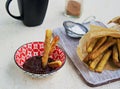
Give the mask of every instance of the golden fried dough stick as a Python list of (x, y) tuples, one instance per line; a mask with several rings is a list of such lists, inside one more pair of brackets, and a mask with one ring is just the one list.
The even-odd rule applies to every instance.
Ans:
[(103, 54), (102, 54), (99, 56), (94, 60), (90, 63), (90, 69), (92, 70), (96, 69), (95, 68), (98, 64), (102, 58), (103, 56)]
[(113, 51), (110, 50), (106, 51), (103, 57), (97, 67), (96, 67), (95, 71), (101, 73), (102, 72), (104, 67), (109, 59), (110, 55), (111, 57), (112, 52)]
[(116, 45), (114, 45), (113, 48), (113, 55), (112, 53), (113, 57), (113, 60), (114, 64), (118, 67), (120, 67), (120, 62), (118, 58), (118, 51)]
[(108, 40), (104, 45), (103, 43), (103, 47), (102, 45), (99, 49), (95, 51), (90, 54), (89, 59), (94, 60), (96, 58), (108, 49), (108, 48), (116, 43), (116, 40), (114, 39), (110, 39), (112, 40)]
[(96, 39), (92, 42), (91, 42), (87, 49), (88, 54), (89, 53), (92, 52), (93, 49), (98, 39)]
[(117, 45), (119, 58), (120, 60), (120, 39), (117, 39)]
[(101, 37), (97, 42), (93, 50), (94, 51), (96, 51), (102, 44), (103, 46), (103, 43), (107, 40), (107, 36), (103, 37)]
[(114, 45), (113, 48), (113, 61), (115, 62), (119, 62), (118, 55), (118, 51), (116, 45)]
[(45, 42), (44, 45), (45, 43), (44, 49), (44, 53), (42, 59), (42, 67), (45, 68), (48, 62), (49, 53), (51, 48), (49, 47), (51, 47), (50, 43), (52, 36), (52, 31), (48, 29), (49, 30), (46, 30)]
[(52, 68), (60, 67), (62, 64), (63, 63), (59, 60), (58, 60), (48, 63), (48, 66)]
[(51, 44), (50, 54), (53, 52), (55, 47), (59, 40), (59, 36), (55, 36), (52, 41)]

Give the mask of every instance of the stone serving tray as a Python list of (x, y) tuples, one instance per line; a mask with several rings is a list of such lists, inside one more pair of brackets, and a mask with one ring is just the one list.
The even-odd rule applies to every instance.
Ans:
[(87, 84), (90, 86), (94, 87), (97, 86), (105, 84), (118, 80), (120, 80), (120, 70), (113, 71), (105, 70), (101, 73), (98, 73), (90, 71), (78, 57), (76, 52), (76, 48), (79, 42), (79, 39), (75, 39), (67, 36), (64, 28), (56, 28), (58, 29), (54, 29), (53, 32), (53, 36), (56, 35), (58, 35), (60, 37), (60, 41), (59, 43), (63, 48), (71, 60), (82, 76), (86, 83)]

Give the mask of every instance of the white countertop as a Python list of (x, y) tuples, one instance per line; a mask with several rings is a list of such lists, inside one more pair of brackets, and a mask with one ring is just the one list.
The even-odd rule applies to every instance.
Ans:
[[(111, 19), (116, 16), (120, 16), (120, 0), (84, 0), (84, 8), (83, 13), (80, 19), (78, 19), (68, 18), (63, 15), (64, 12), (65, 0), (50, 0), (46, 16), (42, 25), (35, 27), (28, 27), (24, 26), (22, 22), (14, 19), (8, 15), (5, 9), (5, 4), (6, 0), (0, 0), (0, 89), (91, 89), (93, 88), (85, 84), (85, 83), (82, 79), (77, 70), (72, 63), (68, 57), (66, 63), (63, 68), (54, 75), (47, 78), (41, 79), (35, 79), (30, 77), (25, 74), (15, 65), (14, 60), (14, 54), (17, 48), (23, 44), (33, 41), (44, 41), (45, 31), (47, 28), (54, 29), (58, 27), (62, 27), (62, 25), (63, 21), (67, 20), (71, 20), (77, 22), (81, 22), (86, 18), (93, 15), (97, 17), (97, 19), (105, 23), (106, 23)], [(116, 81), (116, 82), (111, 83), (94, 88), (96, 89), (120, 89), (120, 81)], [(14, 14), (18, 14), (17, 6), (16, 1), (18, 0), (13, 0), (13, 1), (10, 6), (11, 8), (11, 12)]]

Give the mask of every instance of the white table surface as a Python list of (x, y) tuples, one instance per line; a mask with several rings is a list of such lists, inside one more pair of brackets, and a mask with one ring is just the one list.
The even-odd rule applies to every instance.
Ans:
[[(41, 79), (35, 79), (30, 77), (26, 75), (15, 65), (14, 60), (14, 54), (17, 48), (23, 44), (33, 41), (44, 41), (45, 29), (48, 29), (46, 28), (54, 29), (58, 27), (62, 27), (62, 25), (63, 21), (67, 20), (71, 20), (77, 22), (81, 22), (86, 18), (93, 15), (97, 17), (97, 19), (105, 23), (106, 23), (112, 18), (120, 15), (120, 0), (84, 0), (84, 8), (83, 13), (80, 19), (78, 19), (68, 18), (63, 15), (64, 12), (65, 0), (50, 0), (48, 8), (44, 22), (42, 25), (35, 27), (28, 27), (24, 26), (22, 22), (14, 19), (8, 15), (5, 9), (5, 4), (6, 0), (0, 0), (0, 89), (92, 89), (92, 87), (87, 86), (80, 76), (77, 70), (72, 63), (68, 57), (66, 63), (62, 69), (54, 75), (47, 78)], [(116, 82), (110, 83), (106, 85), (98, 86), (100, 87), (95, 87), (95, 89), (120, 89), (120, 80)], [(13, 0), (13, 1), (10, 6), (11, 12), (18, 15), (18, 11), (16, 1), (18, 0)]]

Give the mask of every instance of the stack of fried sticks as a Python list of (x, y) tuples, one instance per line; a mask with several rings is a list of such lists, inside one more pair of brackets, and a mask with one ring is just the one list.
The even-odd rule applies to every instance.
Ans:
[(109, 37), (111, 36), (106, 36), (104, 37), (96, 38), (95, 40), (90, 43), (86, 49), (88, 53), (88, 54), (84, 59), (83, 61), (88, 65), (90, 69), (96, 72), (97, 72), (101, 73), (103, 70), (106, 64), (111, 57), (113, 62), (117, 67), (120, 67), (120, 40), (119, 38)]
[[(47, 29), (46, 32), (44, 46), (44, 53), (42, 59), (42, 67), (45, 68), (46, 68), (47, 65), (53, 68), (56, 67), (60, 67), (62, 64), (63, 63), (59, 60), (58, 60), (48, 63), (48, 59), (50, 54), (52, 54), (53, 50), (54, 52), (55, 47), (59, 40), (59, 36), (56, 36), (52, 39), (52, 32), (50, 29)], [(51, 42), (51, 38), (52, 40)]]

